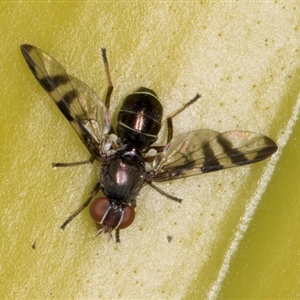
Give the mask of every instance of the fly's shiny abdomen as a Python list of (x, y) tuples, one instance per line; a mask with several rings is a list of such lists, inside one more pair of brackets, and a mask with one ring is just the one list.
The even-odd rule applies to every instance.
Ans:
[(129, 149), (120, 151), (116, 154), (109, 158), (106, 165), (101, 168), (100, 179), (101, 184), (101, 188), (105, 196), (106, 196), (112, 201), (114, 201), (119, 204), (124, 203), (130, 203), (134, 201), (138, 194), (144, 183), (146, 170), (145, 170), (144, 163), (141, 156), (136, 149)]
[(155, 92), (149, 89), (142, 87), (126, 98), (122, 106), (118, 115), (117, 134), (123, 144), (128, 144), (135, 145), (138, 149), (143, 150), (156, 141), (161, 127), (162, 114), (163, 110), (162, 106), (159, 101)]

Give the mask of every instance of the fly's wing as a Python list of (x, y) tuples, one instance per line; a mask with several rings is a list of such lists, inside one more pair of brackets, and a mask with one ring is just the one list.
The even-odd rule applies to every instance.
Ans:
[(157, 157), (154, 163), (154, 170), (147, 180), (157, 182), (186, 177), (220, 170), (254, 163), (262, 160), (270, 156), (277, 150), (277, 146), (275, 142), (266, 136), (256, 133), (244, 131), (230, 131), (222, 133), (207, 129), (202, 129), (178, 135), (172, 140), (170, 145), (166, 152)]
[(32, 73), (40, 84), (54, 101), (60, 110), (70, 123), (94, 158), (99, 157), (101, 149), (101, 142), (104, 134), (108, 133), (110, 129), (110, 121), (107, 109), (94, 91), (84, 83), (75, 77), (68, 75), (62, 66), (52, 57), (41, 50), (31, 45), (25, 44), (21, 46), (21, 51)]

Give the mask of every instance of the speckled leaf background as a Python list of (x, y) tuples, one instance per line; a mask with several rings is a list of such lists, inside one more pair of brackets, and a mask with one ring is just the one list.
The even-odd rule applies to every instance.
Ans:
[[(300, 126), (298, 121), (300, 82), (300, 4), (296, 2), (271, 1), (257, 2), (193, 2), (189, 1), (89, 2), (4, 2), (0, 4), (1, 59), (0, 68), (1, 92), (0, 111), (1, 206), (0, 299), (186, 299), (295, 298), (300, 296), (299, 216), (300, 206), (299, 170)], [(220, 131), (239, 129), (259, 132), (269, 136), (278, 142), (279, 150), (272, 158), (258, 164), (161, 184), (163, 190), (184, 200), (180, 206), (146, 186), (137, 200), (136, 220), (129, 228), (121, 232), (122, 244), (107, 241), (104, 236), (94, 238), (95, 228), (87, 209), (63, 231), (58, 226), (84, 201), (97, 178), (97, 164), (56, 170), (51, 169), (51, 163), (83, 160), (89, 158), (89, 154), (69, 124), (30, 73), (20, 53), (19, 46), (24, 43), (33, 44), (55, 57), (70, 73), (87, 83), (103, 98), (107, 84), (100, 53), (100, 47), (106, 47), (115, 88), (112, 100), (112, 111), (115, 117), (124, 97), (140, 86), (145, 86), (156, 91), (164, 107), (164, 112), (167, 116), (198, 93), (203, 97), (188, 110), (175, 118), (175, 134), (199, 128), (209, 128)], [(166, 136), (165, 125), (159, 137), (162, 144)]]

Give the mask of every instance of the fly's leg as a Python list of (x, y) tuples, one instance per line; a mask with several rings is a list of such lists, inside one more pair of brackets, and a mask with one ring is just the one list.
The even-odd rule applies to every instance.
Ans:
[(98, 182), (93, 188), (90, 193), (86, 201), (71, 215), (66, 219), (60, 227), (60, 228), (65, 229), (66, 226), (82, 211), (83, 211), (83, 209), (87, 207), (91, 201), (99, 191), (100, 189), (100, 182)]
[(103, 61), (107, 77), (108, 82), (108, 86), (105, 103), (106, 108), (109, 110), (110, 105), (110, 101), (111, 95), (113, 91), (113, 86), (110, 73), (109, 65), (108, 60), (106, 54), (106, 50), (105, 48), (101, 48), (102, 56)]
[[(108, 85), (105, 102), (105, 105), (108, 111), (109, 111), (110, 105), (110, 101), (113, 90), (113, 85), (111, 77), (110, 70), (105, 48), (101, 48), (103, 63), (105, 68), (106, 76), (107, 74)], [(112, 134), (116, 134), (112, 126), (109, 133)]]
[(176, 111), (170, 116), (167, 119), (167, 125), (168, 131), (167, 140), (167, 144), (168, 146), (173, 137), (173, 123), (172, 119), (183, 111), (196, 101), (198, 99), (201, 97), (198, 93), (195, 97), (188, 102), (182, 107)]
[[(172, 114), (167, 118), (167, 128), (168, 132), (167, 137), (167, 143), (163, 146), (158, 146), (150, 147), (158, 152), (162, 152), (167, 150), (173, 137), (173, 118), (179, 114), (187, 108), (192, 104), (198, 99), (201, 97), (198, 93), (196, 96)], [(147, 182), (148, 185), (164, 196), (174, 201), (181, 203), (182, 199), (173, 196), (165, 192), (152, 183), (151, 182)]]
[(161, 152), (167, 149), (168, 148), (173, 137), (173, 118), (182, 112), (192, 104), (198, 99), (202, 96), (198, 94), (196, 96), (184, 105), (179, 109), (172, 114), (167, 118), (167, 133), (168, 131), (167, 137), (167, 141), (165, 145), (163, 146), (158, 146), (150, 147), (158, 152)]
[(116, 243), (120, 243), (120, 230), (118, 229), (116, 229), (115, 235), (115, 239)]
[(70, 167), (82, 165), (87, 164), (93, 163), (95, 159), (94, 157), (91, 157), (89, 160), (76, 162), (64, 163), (52, 163), (52, 167), (54, 168), (59, 167)]
[(150, 182), (148, 182), (146, 183), (158, 192), (164, 196), (174, 201), (181, 203), (182, 201), (182, 199), (178, 198), (167, 193), (162, 190), (152, 183)]

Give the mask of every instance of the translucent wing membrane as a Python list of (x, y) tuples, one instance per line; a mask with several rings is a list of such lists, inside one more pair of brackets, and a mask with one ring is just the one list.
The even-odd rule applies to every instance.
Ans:
[(104, 134), (108, 133), (110, 129), (110, 122), (107, 109), (94, 91), (80, 80), (67, 74), (63, 67), (52, 57), (36, 47), (29, 45), (22, 45), (21, 48), (22, 53), (31, 71), (40, 84), (55, 102), (60, 110), (68, 120), (92, 155), (95, 158), (99, 157), (101, 148), (101, 142)]
[(202, 129), (178, 135), (171, 141), (170, 146), (164, 154), (158, 156), (154, 165), (155, 172), (150, 176), (149, 181), (163, 181), (191, 176), (238, 166), (254, 163), (264, 159), (276, 152), (277, 146), (273, 140), (263, 135), (256, 133), (244, 131), (230, 131), (222, 133), (207, 129)]

